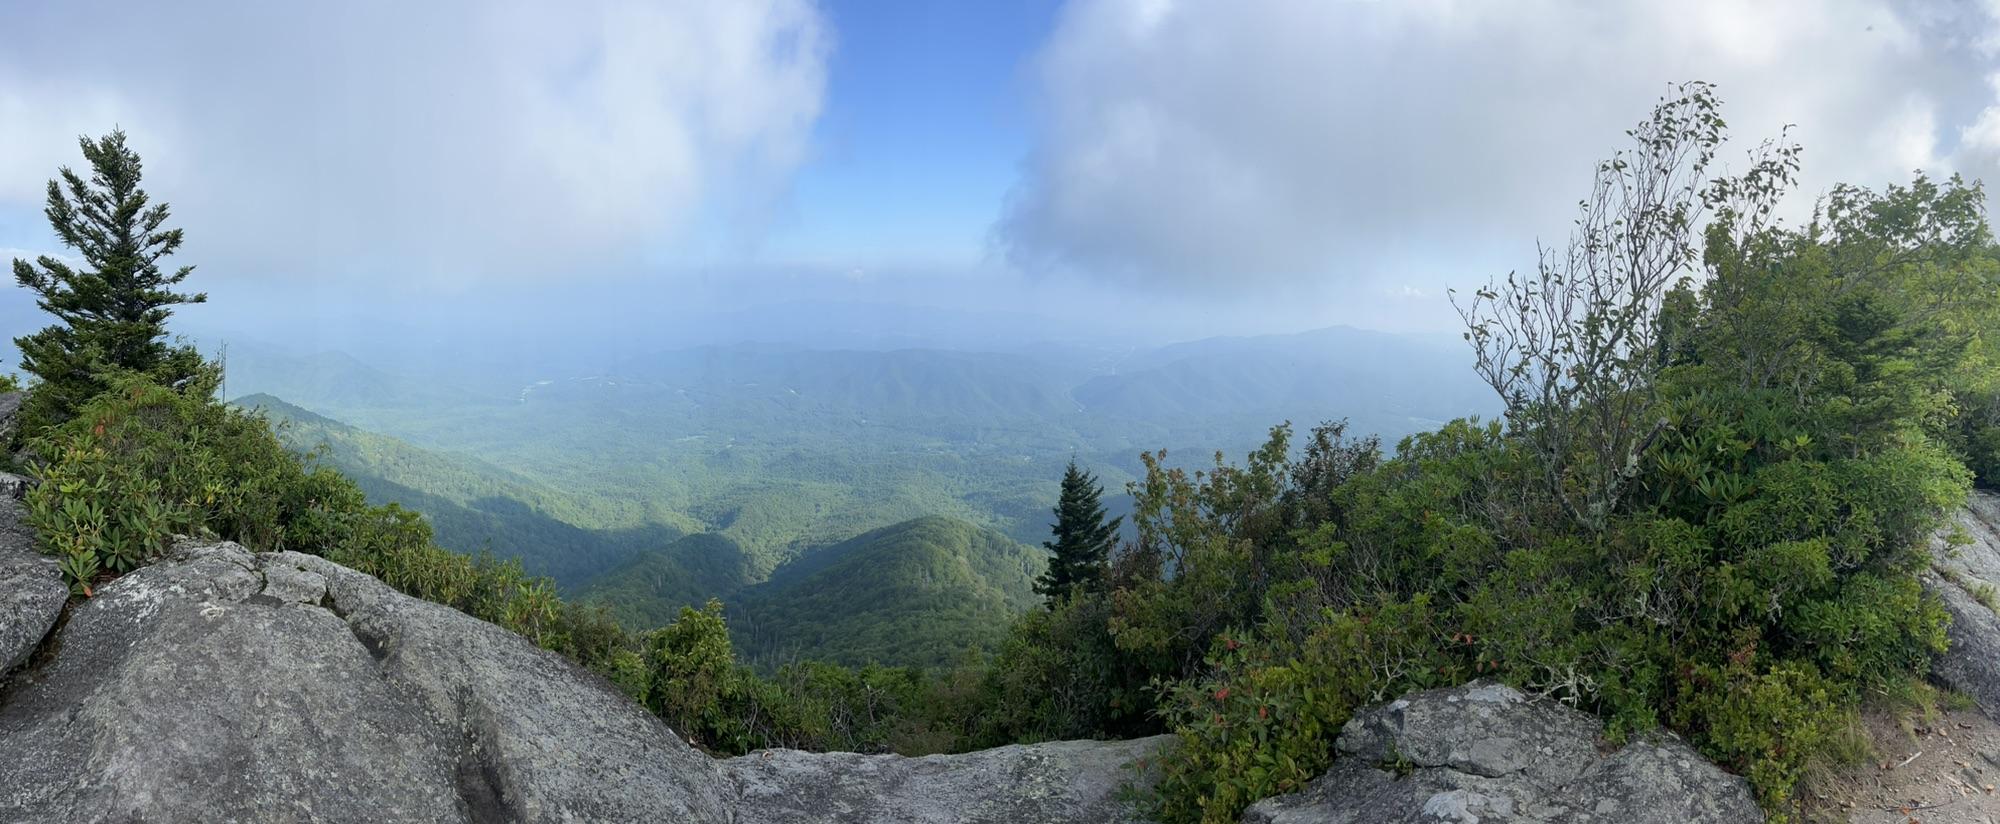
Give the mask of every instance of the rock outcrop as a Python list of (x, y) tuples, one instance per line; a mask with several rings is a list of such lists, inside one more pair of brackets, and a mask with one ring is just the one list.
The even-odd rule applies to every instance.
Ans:
[(721, 767), (739, 792), (738, 809), (755, 812), (753, 820), (770, 824), (813, 824), (831, 821), (894, 824), (1010, 824), (1014, 822), (1124, 822), (1137, 820), (1116, 795), (1119, 788), (1140, 777), (1138, 769), (1174, 740), (1169, 735), (1129, 741), (1075, 741), (1010, 746), (958, 755), (907, 758), (896, 756), (770, 750), (724, 761)]
[(1938, 596), (1953, 619), (1948, 632), (1950, 651), (1933, 661), (1935, 676), (1949, 687), (1971, 696), (1988, 717), (2000, 719), (2000, 615), (1995, 614), (1996, 592), (2000, 592), (2000, 496), (1977, 490), (1970, 497), (1966, 508), (1957, 515), (1955, 524), (1970, 542), (1954, 546), (1941, 535), (1934, 543), (1933, 568), (1923, 577), (1927, 588)]
[(1298, 793), (1267, 799), (1250, 808), (1244, 820), (1256, 824), (1411, 824), (1437, 822), (1495, 824), (1665, 824), (1762, 821), (1763, 816), (1746, 782), (1717, 768), (1675, 738), (1658, 736), (1636, 741), (1605, 755), (1599, 752), (1600, 723), (1593, 717), (1554, 702), (1531, 700), (1512, 688), (1488, 682), (1425, 692), (1361, 711), (1344, 727), (1336, 742), (1340, 757), (1333, 769)]
[(22, 503), (17, 499), (27, 482), (17, 476), (0, 473), (0, 676), (22, 664), (38, 646), (57, 620), (69, 595), (68, 587), (62, 582), (55, 560), (37, 551), (34, 533), (26, 524)]
[[(584, 821), (771, 822), (1116, 821), (1126, 816), (1117, 788), (1135, 775), (1122, 765), (1143, 758), (1163, 741), (1051, 744), (932, 758), (772, 752), (719, 761), (696, 750), (602, 679), (501, 629), (441, 606), (403, 596), (375, 579), (316, 557), (292, 553), (253, 554), (234, 544), (184, 544), (166, 559), (119, 579), (77, 606), (50, 642), (58, 647), (0, 683), (0, 821)], [(12, 603), (18, 583), (0, 579), (0, 603)]]

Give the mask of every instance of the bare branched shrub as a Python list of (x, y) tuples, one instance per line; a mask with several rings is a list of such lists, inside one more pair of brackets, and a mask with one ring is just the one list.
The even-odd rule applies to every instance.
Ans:
[(1757, 235), (1771, 220), (1776, 202), (1792, 185), (1799, 148), (1784, 141), (1762, 143), (1741, 177), (1711, 177), (1709, 172), (1727, 132), (1713, 87), (1705, 82), (1684, 83), (1657, 105), (1650, 117), (1626, 133), (1637, 144), (1598, 164), (1590, 196), (1582, 200), (1569, 242), (1558, 249), (1539, 245), (1536, 270), (1527, 276), (1515, 272), (1476, 291), (1468, 303), (1453, 297), (1476, 355), (1476, 372), (1505, 400), (1510, 427), (1541, 459), (1546, 494), (1569, 516), (1592, 529), (1602, 529), (1617, 504), (1625, 481), (1636, 473), (1639, 457), (1665, 424), (1652, 416), (1654, 382), (1669, 344), (1658, 316), (1670, 288), (1718, 263), (1703, 256), (1706, 250), (1741, 248), (1744, 244), (1705, 243), (1707, 236), (1744, 237)]

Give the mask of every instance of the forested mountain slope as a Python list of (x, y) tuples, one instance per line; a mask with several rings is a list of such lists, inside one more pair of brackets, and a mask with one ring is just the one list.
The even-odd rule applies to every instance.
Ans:
[(395, 502), (422, 513), (433, 524), (439, 545), (468, 554), (489, 550), (499, 556), (519, 559), (530, 573), (549, 575), (565, 585), (573, 584), (644, 549), (670, 542), (681, 534), (674, 526), (657, 524), (635, 529), (592, 529), (603, 517), (588, 501), (469, 456), (419, 448), (392, 437), (369, 432), (295, 406), (273, 396), (260, 394), (238, 398), (236, 405), (262, 411), (286, 445), (299, 452), (322, 450), (322, 459), (356, 481), (373, 503)]
[[(754, 579), (807, 551), (912, 518), (938, 514), (998, 530), (1024, 543), (1042, 540), (1061, 467), (1073, 456), (1100, 475), (1114, 495), (1142, 472), (1137, 453), (1165, 447), (1176, 464), (1199, 465), (1217, 449), (1237, 453), (1262, 443), (1270, 425), (1289, 418), (1302, 425), (1342, 416), (1388, 440), (1494, 406), (1463, 367), (1464, 352), (1421, 338), (1337, 328), (1312, 333), (1198, 341), (1130, 354), (1045, 346), (1011, 354), (929, 350), (823, 350), (760, 344), (698, 347), (586, 366), (557, 362), (435, 372), (409, 362), (403, 375), (335, 353), (300, 357), (242, 344), (231, 348), (230, 392), (267, 392), (314, 411), (426, 450), (471, 456), (541, 490), (558, 490), (578, 504), (576, 517), (555, 509), (559, 520), (592, 530), (720, 534), (751, 559)], [(406, 473), (400, 482), (416, 493), (464, 497)]]
[(579, 597), (604, 607), (625, 626), (639, 628), (665, 625), (675, 619), (683, 607), (699, 608), (710, 598), (731, 598), (737, 591), (759, 580), (747, 556), (737, 544), (722, 534), (698, 533), (682, 537), (663, 546), (641, 552), (621, 564), (590, 579), (579, 591)]
[[(841, 660), (942, 663), (967, 647), (986, 643), (1024, 603), (1039, 557), (1063, 464), (1074, 457), (1103, 477), (1114, 514), (1130, 510), (1123, 486), (1143, 474), (1138, 452), (1166, 448), (1172, 465), (1200, 468), (1218, 448), (1235, 454), (1263, 442), (1271, 423), (1352, 417), (1352, 430), (1393, 437), (1490, 406), (1463, 368), (1464, 351), (1423, 338), (1336, 328), (1300, 334), (1200, 340), (1130, 354), (1044, 347), (1009, 354), (931, 350), (820, 350), (764, 343), (698, 347), (603, 363), (586, 372), (574, 365), (466, 366), (452, 373), (397, 374), (338, 353), (302, 356), (242, 344), (231, 351), (231, 391), (281, 387), (312, 399), (300, 406), (260, 393), (241, 402), (267, 410), (293, 449), (327, 448), (326, 461), (357, 479), (373, 501), (402, 503), (427, 515), (444, 547), (515, 558), (637, 629), (661, 625), (711, 598), (725, 599), (740, 642), (753, 657), (828, 655)], [(787, 599), (822, 602), (832, 621), (808, 621)], [(867, 563), (886, 563), (886, 579), (862, 587)], [(886, 541), (899, 551), (859, 548)]]
[(744, 654), (755, 662), (808, 657), (848, 664), (883, 662), (942, 667), (950, 664), (968, 647), (992, 648), (1004, 635), (1013, 617), (1039, 603), (1031, 586), (1046, 564), (1046, 553), (991, 531), (946, 518), (927, 517), (876, 530), (814, 553), (776, 571), (768, 581), (744, 590), (728, 608), (733, 632)]

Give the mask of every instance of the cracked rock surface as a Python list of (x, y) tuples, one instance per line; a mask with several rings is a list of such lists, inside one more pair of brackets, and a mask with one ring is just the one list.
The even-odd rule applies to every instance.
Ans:
[(1360, 712), (1343, 729), (1336, 743), (1340, 756), (1334, 768), (1298, 793), (1267, 799), (1250, 808), (1243, 821), (1260, 824), (1675, 824), (1686, 822), (1752, 822), (1764, 820), (1746, 782), (1710, 764), (1682, 742), (1665, 736), (1639, 740), (1605, 755), (1598, 750), (1600, 723), (1593, 717), (1553, 702), (1532, 700), (1508, 686), (1476, 683), (1454, 688), (1425, 691)]
[(182, 543), (166, 559), (118, 579), (77, 605), (51, 641), (55, 653), (37, 656), (0, 686), (0, 821), (415, 822), (908, 822), (1023, 822), (1120, 821), (1128, 815), (1119, 788), (1141, 774), (1124, 767), (1151, 754), (1166, 737), (1130, 742), (1064, 742), (924, 758), (770, 751), (725, 761), (702, 754), (604, 680), (513, 634), (443, 606), (404, 596), (373, 578), (319, 558), (290, 552), (254, 554), (235, 544)]
[(767, 750), (721, 762), (737, 789), (740, 820), (784, 824), (836, 821), (890, 824), (1015, 824), (1019, 822), (1138, 822), (1117, 790), (1136, 779), (1173, 737), (1164, 735), (1127, 741), (1071, 741), (1009, 746), (963, 754), (917, 757)]

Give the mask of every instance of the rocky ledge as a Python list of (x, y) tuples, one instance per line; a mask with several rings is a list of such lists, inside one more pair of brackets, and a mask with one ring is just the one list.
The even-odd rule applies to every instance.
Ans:
[(1334, 768), (1299, 793), (1268, 799), (1252, 807), (1244, 821), (1259, 824), (1412, 824), (1436, 822), (1500, 824), (1681, 824), (1685, 822), (1754, 822), (1764, 818), (1746, 782), (1713, 766), (1680, 741), (1663, 735), (1633, 742), (1607, 754), (1599, 752), (1600, 722), (1594, 717), (1552, 701), (1531, 700), (1513, 688), (1488, 682), (1422, 692), (1362, 711), (1344, 727), (1336, 742), (1340, 757)]
[[(1934, 540), (1932, 569), (1925, 574), (1925, 587), (1938, 596), (1953, 619), (1948, 632), (1950, 651), (1934, 661), (1935, 676), (1946, 685), (1973, 698), (1987, 716), (2000, 719), (2000, 615), (1995, 614), (1996, 594), (2000, 589), (2000, 496), (1977, 490), (1970, 497), (1966, 508), (1957, 515), (1954, 529)], [(1952, 531), (1964, 537), (1964, 543), (1947, 540)]]
[(41, 638), (54, 616), (37, 593), (55, 577), (51, 567), (23, 560), (14, 579), (0, 572), (0, 639), (31, 636), (57, 651), (35, 657), (0, 685), (0, 821), (433, 821), (940, 822), (1119, 821), (1129, 817), (1118, 788), (1140, 773), (1128, 769), (1167, 741), (1057, 743), (925, 758), (774, 751), (723, 761), (700, 753), (602, 679), (506, 631), (448, 608), (403, 596), (375, 579), (316, 557), (293, 553), (254, 554), (234, 544), (189, 544), (175, 547), (168, 559), (117, 580), (77, 606), (52, 638)]

